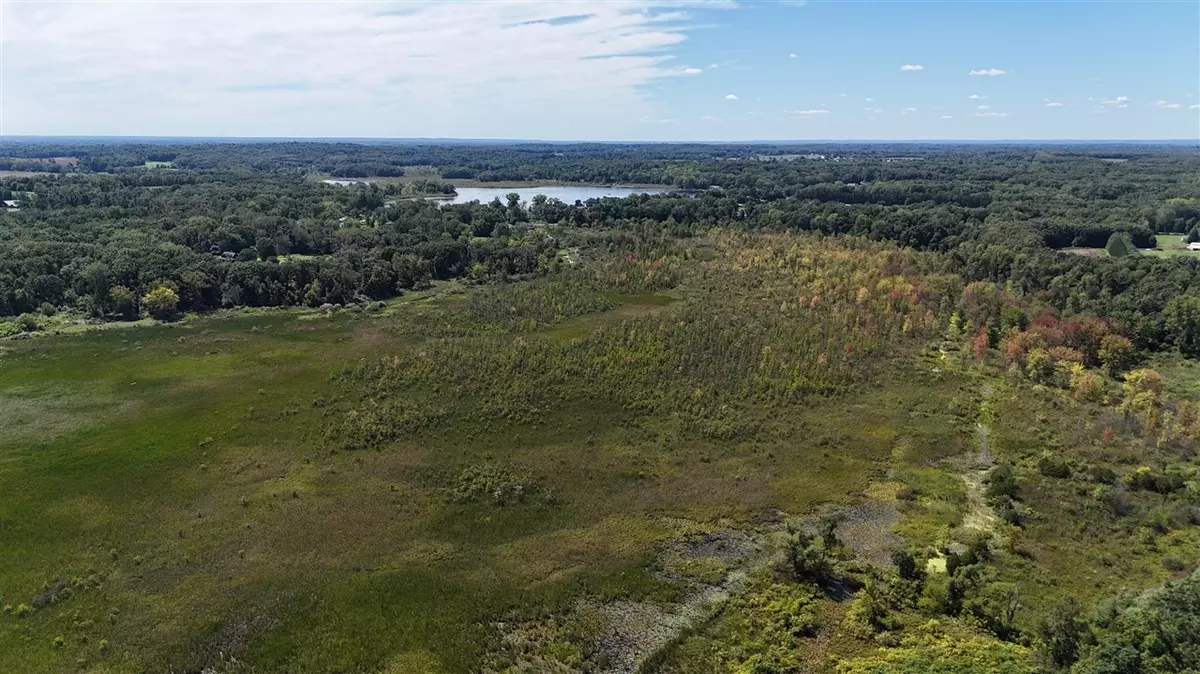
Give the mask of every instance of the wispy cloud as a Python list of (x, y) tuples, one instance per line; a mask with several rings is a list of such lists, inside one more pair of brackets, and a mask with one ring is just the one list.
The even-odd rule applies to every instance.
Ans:
[(785, 113), (807, 117), (824, 115), (832, 113), (827, 109), (807, 109), (805, 110), (784, 110)]
[(1188, 109), (1191, 110), (1196, 109), (1200, 109), (1200, 104), (1193, 104), (1188, 106)]
[(702, 73), (703, 71), (701, 68), (690, 67), (683, 70), (683, 75), (697, 75)]
[(716, 63), (712, 63), (707, 67), (710, 69), (718, 69), (719, 67), (720, 66)]
[[(581, 0), (567, 4), (547, 0), (517, 3), (483, 2), (402, 3), (122, 2), (5, 3), (5, 133), (272, 135), (482, 136), (551, 137), (609, 125), (611, 119), (635, 120), (654, 109), (645, 89), (663, 78), (693, 73), (671, 66), (673, 53), (696, 24), (691, 8), (728, 6), (733, 3)], [(553, 110), (538, 118), (529, 110)]]
[(917, 64), (905, 64), (898, 68), (902, 71), (919, 71), (924, 70), (924, 66)]
[(951, 115), (943, 115), (942, 114), (941, 119), (951, 119), (954, 117)]
[(1115, 108), (1126, 108), (1131, 100), (1125, 96), (1118, 96), (1113, 99), (1100, 100), (1100, 104), (1102, 107)]
[(732, 93), (728, 93), (724, 98), (727, 100), (734, 101), (739, 100), (738, 96)]
[(981, 111), (985, 111), (990, 109), (990, 105), (980, 105), (976, 107), (978, 108), (977, 109)]
[(865, 98), (864, 101), (870, 103), (870, 102), (874, 102), (876, 100), (873, 98)]
[(969, 101), (970, 100), (984, 100), (988, 97), (986, 96), (976, 94), (972, 94), (968, 96)]
[(722, 118), (718, 116), (706, 115), (701, 117), (700, 116), (700, 120), (705, 121), (720, 121)]
[(789, 53), (789, 58), (794, 59), (798, 58), (798, 54), (797, 54), (793, 52), (791, 53)]
[(906, 114), (904, 115), (915, 113), (918, 111), (917, 108), (913, 107), (908, 107), (910, 108), (904, 108), (901, 112), (901, 114)]
[(989, 69), (982, 69), (972, 70), (968, 73), (973, 76), (999, 76), (1007, 74), (1007, 71), (995, 68), (991, 68)]
[(977, 117), (1009, 117), (1008, 113), (1004, 112), (998, 112), (991, 111), (987, 112), (978, 112), (972, 114)]
[(1062, 102), (1054, 101), (1047, 101), (1045, 105), (1046, 107), (1050, 107), (1055, 108), (1064, 107), (1064, 104)]
[(863, 110), (870, 114), (878, 114), (884, 112), (884, 110), (880, 108), (874, 107), (868, 107)]
[(1166, 109), (1178, 109), (1182, 107), (1181, 104), (1177, 103), (1169, 102), (1165, 100), (1158, 100), (1154, 102), (1154, 106), (1159, 108)]

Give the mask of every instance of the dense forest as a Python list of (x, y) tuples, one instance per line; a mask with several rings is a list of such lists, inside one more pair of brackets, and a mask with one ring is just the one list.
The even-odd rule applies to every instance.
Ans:
[[(5, 143), (0, 149), (11, 167), (28, 170), (0, 181), (0, 197), (20, 204), (0, 217), (0, 317), (70, 310), (96, 317), (137, 317), (151, 288), (169, 287), (179, 311), (201, 311), (220, 307), (343, 304), (391, 297), (435, 279), (499, 280), (526, 277), (562, 264), (551, 236), (539, 224), (568, 224), (589, 229), (658, 228), (680, 237), (718, 226), (760, 231), (802, 231), (863, 236), (934, 253), (928, 264), (1035, 295), (1059, 313), (1108, 315), (1146, 349), (1173, 346), (1196, 352), (1197, 261), (1138, 254), (1164, 232), (1200, 239), (1200, 160), (1189, 146), (823, 145), (818, 146), (553, 144), (483, 146), (320, 143), (93, 144)], [(689, 191), (569, 204), (541, 198), (446, 206), (411, 195), (446, 191), (463, 181), (503, 185), (504, 181), (660, 184)], [(1104, 248), (1116, 234), (1128, 255), (1090, 256), (1061, 251)], [(319, 176), (392, 177), (343, 187), (321, 183)], [(422, 178), (402, 177), (416, 166)]]

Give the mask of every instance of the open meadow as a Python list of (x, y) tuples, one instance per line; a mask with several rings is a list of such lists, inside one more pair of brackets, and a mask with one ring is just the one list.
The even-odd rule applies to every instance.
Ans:
[[(984, 668), (946, 671), (1035, 671), (1035, 649), (1010, 635), (1036, 633), (1037, 620), (1063, 595), (1091, 600), (1160, 583), (1196, 563), (1197, 529), (1170, 515), (1152, 537), (1091, 507), (1093, 489), (1067, 480), (1095, 456), (1065, 454), (1072, 468), (1038, 472), (1042, 448), (1079, 448), (1106, 434), (1104, 408), (1047, 391), (1032, 399), (1023, 381), (1006, 379), (945, 335), (945, 309), (959, 302), (958, 280), (924, 274), (913, 253), (863, 241), (719, 232), (688, 242), (638, 240), (613, 253), (589, 248), (580, 267), (523, 283), (476, 287), (447, 282), (367, 310), (256, 310), (5, 342), (0, 347), (0, 505), (1, 671), (434, 672), (654, 672), (767, 671), (889, 672), (891, 658), (959, 657), (936, 649), (971, 644)], [(982, 539), (992, 541), (986, 576), (964, 592), (1018, 592), (1023, 611), (994, 617), (989, 606), (955, 607), (945, 560)], [(929, 574), (924, 593), (865, 607), (891, 577), (896, 552), (907, 550)], [(1025, 520), (999, 518), (985, 490), (998, 463), (1016, 467), (1013, 492)], [(1125, 430), (1102, 440), (1117, 463), (1133, 436)], [(796, 551), (822, 555), (825, 571), (805, 576)], [(1157, 508), (1163, 497), (1146, 491), (1128, 511)], [(1078, 508), (1093, 514), (1064, 527), (1064, 517)], [(920, 625), (938, 613), (947, 621), (940, 629)]]

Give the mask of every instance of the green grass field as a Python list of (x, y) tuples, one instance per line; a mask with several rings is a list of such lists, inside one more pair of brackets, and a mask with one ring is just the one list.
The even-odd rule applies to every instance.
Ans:
[[(562, 672), (656, 662), (664, 671), (701, 671), (718, 656), (732, 669), (758, 657), (753, 636), (782, 599), (809, 605), (825, 637), (806, 646), (801, 659), (812, 671), (830, 671), (836, 659), (869, 656), (880, 645), (839, 626), (847, 606), (782, 585), (768, 571), (788, 521), (836, 511), (855, 513), (839, 530), (857, 563), (885, 565), (896, 547), (932, 550), (971, 534), (973, 496), (958, 460), (976, 453), (982, 408), (995, 409), (996, 455), (1020, 463), (1030, 503), (1046, 516), (1028, 530), (1039, 546), (1032, 558), (1002, 553), (999, 572), (1020, 578), (1035, 608), (1062, 591), (1101, 596), (1115, 585), (1146, 588), (1168, 575), (1158, 561), (1196, 548), (1191, 532), (1133, 565), (1115, 533), (1099, 545), (1061, 519), (1071, 514), (1068, 487), (1031, 474), (1027, 454), (1047, 442), (1070, 443), (1068, 409), (1043, 418), (1031, 399), (954, 355), (924, 347), (937, 331), (923, 323), (930, 291), (885, 249), (785, 237), (727, 237), (697, 242), (652, 262), (588, 260), (596, 271), (498, 287), (439, 286), (372, 312), (271, 311), (198, 317), (179, 323), (0, 342), (0, 605), (0, 671), (516, 672), (520, 661)], [(681, 616), (704, 611), (724, 592), (735, 609), (680, 633)], [(618, 640), (633, 624), (637, 635), (668, 631), (663, 641)]]
[(1180, 234), (1156, 234), (1156, 249), (1144, 252), (1147, 254), (1159, 256), (1173, 256), (1177, 255), (1192, 256), (1200, 256), (1200, 251), (1191, 251), (1187, 250), (1187, 243), (1182, 241)]

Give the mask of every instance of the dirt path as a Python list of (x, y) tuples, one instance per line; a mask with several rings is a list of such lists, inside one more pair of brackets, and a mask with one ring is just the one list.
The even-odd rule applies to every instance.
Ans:
[(986, 382), (982, 387), (983, 401), (980, 406), (980, 415), (976, 425), (976, 441), (977, 451), (973, 457), (961, 467), (960, 477), (966, 486), (967, 501), (961, 526), (964, 530), (988, 533), (995, 537), (997, 526), (999, 520), (993, 508), (985, 501), (985, 481), (989, 472), (996, 464), (991, 451), (991, 430), (988, 424), (987, 406), (990, 396), (995, 392)]

